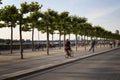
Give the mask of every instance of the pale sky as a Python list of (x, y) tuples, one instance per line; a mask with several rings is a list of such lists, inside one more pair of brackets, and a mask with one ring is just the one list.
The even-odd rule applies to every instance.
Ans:
[[(29, 3), (32, 1), (40, 2), (38, 3), (43, 5), (43, 6), (41, 10), (41, 11), (45, 11), (49, 8), (59, 12), (67, 11), (71, 14), (69, 15), (75, 15), (88, 18), (88, 22), (92, 23), (94, 25), (99, 25), (106, 29), (106, 30), (114, 32), (117, 30), (119, 30), (120, 32), (120, 0), (2, 0), (3, 4), (1, 6), (0, 4), (0, 8), (6, 5), (10, 5), (14, 4), (18, 8), (20, 7), (20, 3), (25, 2), (25, 1)], [(0, 38), (9, 39), (10, 39), (10, 29), (8, 28), (1, 28), (0, 31)], [(31, 32), (23, 32), (23, 39), (31, 39)], [(14, 39), (19, 39), (19, 29), (18, 27), (14, 29)], [(39, 36), (40, 34), (40, 40), (46, 40), (46, 34), (42, 34), (42, 36), (40, 32)], [(37, 41), (38, 37), (38, 33), (36, 30), (35, 38)], [(57, 35), (55, 35), (55, 39), (58, 39)], [(74, 38), (74, 36), (72, 35), (73, 37), (71, 38)]]

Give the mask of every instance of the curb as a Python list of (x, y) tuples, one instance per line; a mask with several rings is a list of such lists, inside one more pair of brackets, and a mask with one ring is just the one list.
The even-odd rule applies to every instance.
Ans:
[(47, 64), (42, 66), (29, 69), (15, 72), (13, 73), (2, 75), (0, 77), (1, 80), (16, 80), (16, 79), (24, 77), (32, 74), (35, 73), (50, 69), (63, 65), (74, 62), (80, 60), (85, 59), (89, 57), (95, 56), (99, 54), (103, 54), (107, 52), (109, 52), (113, 50), (119, 49), (120, 48), (116, 48), (112, 49), (100, 52), (96, 53), (94, 53), (86, 55), (81, 56), (77, 58), (73, 58), (64, 60), (60, 63), (57, 62), (59, 61), (57, 61), (53, 63)]

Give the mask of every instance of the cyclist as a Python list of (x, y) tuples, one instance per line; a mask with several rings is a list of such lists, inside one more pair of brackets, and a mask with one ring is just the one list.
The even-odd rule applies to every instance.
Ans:
[(73, 57), (71, 55), (71, 51), (72, 51), (70, 46), (71, 44), (69, 40), (67, 38), (65, 44), (65, 50), (68, 58), (69, 57)]

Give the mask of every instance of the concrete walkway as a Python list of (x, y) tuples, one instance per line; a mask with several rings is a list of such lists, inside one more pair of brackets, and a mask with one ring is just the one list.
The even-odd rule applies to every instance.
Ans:
[(84, 47), (79, 47), (77, 52), (76, 53), (75, 48), (72, 48), (74, 52), (74, 57), (69, 58), (65, 58), (65, 53), (62, 47), (62, 49), (55, 48), (57, 49), (52, 49), (50, 50), (50, 54), (51, 55), (47, 56), (46, 51), (37, 51), (31, 52), (33, 51), (28, 51), (24, 52), (24, 60), (20, 59), (20, 53), (16, 53), (10, 54), (7, 53), (3, 54), (0, 55), (0, 80), (6, 80), (4, 79), (8, 80), (6, 79), (12, 80), (17, 78), (18, 77), (19, 77), (33, 73), (44, 70), (48, 69), (61, 65), (75, 61), (81, 59), (91, 56), (102, 53), (108, 51), (115, 49), (117, 48), (101, 47), (100, 49), (99, 45), (95, 50), (95, 52), (93, 53), (88, 51), (89, 47), (88, 47), (86, 51)]

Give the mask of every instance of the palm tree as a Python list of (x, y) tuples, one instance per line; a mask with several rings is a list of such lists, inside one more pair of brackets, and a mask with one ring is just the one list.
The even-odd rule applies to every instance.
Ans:
[(50, 33), (52, 36), (52, 44), (53, 46), (53, 42), (55, 31), (54, 33), (55, 28), (53, 27), (52, 27), (49, 32), (50, 32)]
[(11, 37), (10, 48), (10, 52), (12, 55), (12, 51), (13, 41), (12, 43), (13, 39), (13, 27), (17, 26), (16, 25), (15, 23), (17, 22), (17, 16), (18, 12), (17, 8), (13, 5), (12, 6), (8, 5), (9, 6), (6, 6), (2, 9), (1, 9), (0, 13), (1, 11), (0, 17), (1, 15), (1, 20), (5, 22), (7, 25), (8, 23), (8, 27), (11, 27)]
[[(99, 37), (100, 39), (100, 43), (101, 41), (102, 36), (103, 38), (103, 33), (104, 29), (100, 26), (99, 25), (95, 27), (96, 29), (96, 37)], [(101, 48), (101, 43), (100, 46)]]
[(77, 36), (80, 32), (81, 29), (82, 31), (83, 27), (81, 25), (87, 21), (87, 19), (83, 17), (73, 16), (72, 19), (72, 26), (73, 34), (75, 34), (76, 40), (76, 44), (75, 42), (76, 46), (76, 52), (77, 50), (77, 44), (78, 46)]
[[(50, 13), (51, 17), (52, 22), (53, 21), (51, 25), (50, 26), (49, 32), (52, 36), (52, 42), (53, 42), (53, 36), (55, 32), (56, 29), (57, 31), (57, 26), (56, 28), (57, 24), (58, 12), (53, 10), (52, 9)], [(52, 44), (53, 44), (53, 43), (52, 43)]]
[(21, 53), (20, 51), (21, 55), (21, 59), (23, 59), (23, 49), (22, 36), (22, 29), (25, 29), (26, 31), (30, 29), (30, 27), (29, 29), (26, 22), (27, 20), (27, 18), (23, 18), (25, 17), (23, 15), (28, 13), (31, 12), (37, 11), (37, 10), (41, 8), (41, 5), (39, 8), (39, 4), (36, 2), (32, 2), (31, 4), (27, 4), (27, 2), (25, 2), (21, 4), (21, 8), (19, 10), (19, 15), (18, 13), (19, 17), (19, 20), (18, 18), (19, 23), (19, 27), (20, 37), (20, 49)]
[(57, 23), (56, 27), (59, 32), (58, 35), (59, 33), (59, 47), (61, 50), (61, 41), (62, 29), (62, 23), (63, 25), (62, 20), (62, 16), (61, 18), (62, 14), (58, 14), (58, 17), (56, 23), (57, 21)]
[(42, 5), (39, 5), (38, 2), (32, 2), (30, 5), (29, 9), (30, 11), (29, 23), (31, 23), (32, 33), (32, 51), (34, 51), (34, 29), (38, 20), (40, 17), (40, 11), (39, 11), (42, 7)]
[[(64, 43), (63, 43), (63, 46), (65, 45), (65, 36), (67, 33), (66, 34), (67, 26), (68, 26), (67, 18), (68, 18), (69, 12), (67, 12), (65, 11), (60, 13), (60, 15), (59, 15), (59, 26), (57, 28), (59, 32), (59, 34), (60, 36), (59, 36), (59, 39), (61, 39), (61, 35), (64, 34)], [(60, 41), (62, 41), (60, 40)], [(61, 45), (61, 44), (60, 45)]]
[(40, 31), (48, 33), (47, 34), (47, 41), (46, 45), (47, 49), (47, 55), (49, 55), (49, 37), (50, 31), (54, 31), (56, 22), (55, 23), (57, 12), (56, 11), (49, 9), (45, 12), (44, 12), (40, 21), (40, 22), (43, 27), (41, 27), (42, 30)]
[[(85, 32), (84, 30), (84, 36), (86, 36), (87, 38), (87, 42), (86, 42), (88, 45), (88, 37), (90, 37), (92, 35), (90, 35), (92, 32), (91, 33), (92, 29), (92, 24), (87, 22), (84, 24), (84, 28)], [(86, 49), (86, 43), (85, 45), (85, 51)], [(85, 38), (84, 39), (85, 41)]]
[(19, 15), (18, 13), (19, 17), (19, 20), (18, 18), (19, 24), (18, 22), (19, 26), (20, 38), (20, 49), (21, 59), (23, 59), (23, 46), (22, 33), (22, 27), (24, 26), (24, 22), (25, 18), (23, 18), (24, 16), (23, 15), (29, 12), (29, 4), (28, 6), (27, 2), (25, 2), (21, 4), (21, 8), (19, 10)]

